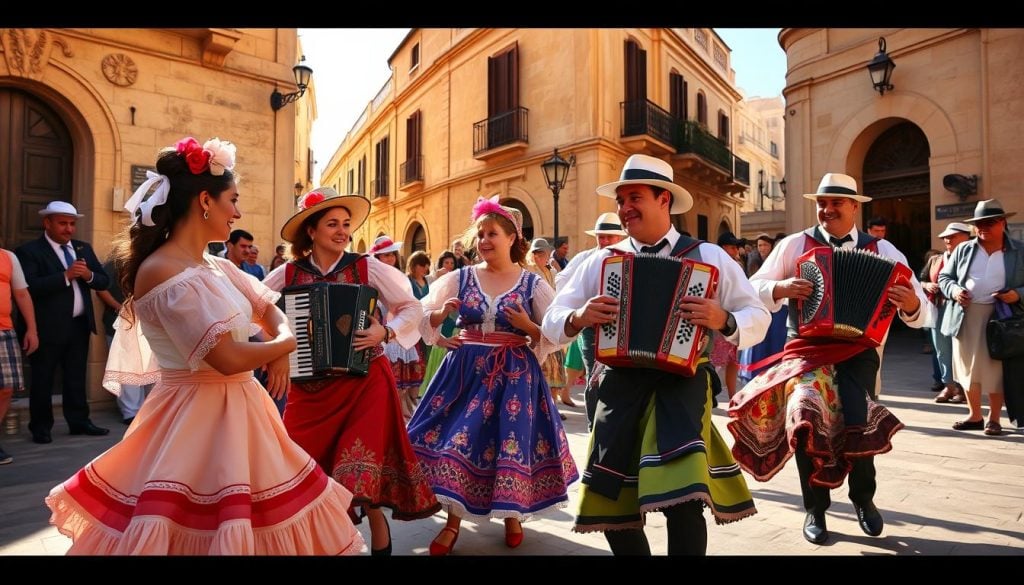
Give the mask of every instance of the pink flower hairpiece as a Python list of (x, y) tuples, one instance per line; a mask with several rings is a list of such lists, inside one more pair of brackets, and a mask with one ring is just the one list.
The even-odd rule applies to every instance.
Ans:
[(471, 217), (474, 223), (482, 216), (488, 214), (497, 214), (509, 220), (515, 227), (518, 237), (523, 238), (522, 227), (519, 221), (509, 208), (500, 205), (500, 195), (496, 194), (489, 198), (479, 197), (476, 203), (473, 207)]
[(176, 152), (184, 156), (190, 171), (197, 175), (207, 171), (216, 176), (222, 176), (226, 170), (233, 170), (235, 164), (236, 148), (231, 142), (222, 141), (218, 138), (212, 138), (201, 146), (194, 137), (186, 137), (176, 143)]

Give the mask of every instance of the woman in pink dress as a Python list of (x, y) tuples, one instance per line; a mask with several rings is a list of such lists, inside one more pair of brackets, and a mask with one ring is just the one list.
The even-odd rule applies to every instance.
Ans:
[[(104, 379), (105, 388), (116, 389), (122, 383), (157, 384), (121, 441), (52, 491), (46, 501), (58, 530), (73, 539), (69, 554), (222, 555), (357, 554), (364, 543), (346, 514), (353, 495), (322, 472), (313, 459), (289, 438), (269, 395), (282, 395), (288, 383), (288, 355), (296, 343), (283, 314), (273, 304), (278, 295), (225, 260), (203, 254), (209, 241), (225, 241), (240, 211), (233, 167), (235, 146), (215, 138), (202, 145), (189, 137), (159, 154), (156, 169), (125, 206), (134, 220), (115, 252), (128, 302), (118, 321)], [(269, 381), (266, 390), (252, 376), (253, 369), (266, 365)], [(246, 341), (260, 327), (271, 341)]]

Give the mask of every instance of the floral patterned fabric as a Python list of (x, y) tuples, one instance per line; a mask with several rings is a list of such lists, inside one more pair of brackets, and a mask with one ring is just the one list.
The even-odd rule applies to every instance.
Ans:
[[(815, 463), (810, 479), (810, 484), (831, 488), (840, 487), (852, 466), (851, 459), (884, 453), (892, 450), (891, 437), (904, 425), (883, 406), (867, 398), (867, 419), (865, 425), (847, 425), (844, 420), (842, 406), (834, 377), (834, 365), (825, 365), (795, 374), (788, 380), (761, 391), (738, 408), (730, 409), (730, 415), (735, 419), (727, 425), (736, 440), (732, 450), (738, 464), (759, 481), (767, 481), (781, 469), (796, 450), (799, 440), (805, 441), (806, 452)], [(774, 371), (795, 367), (792, 359), (758, 376), (750, 383), (755, 385)]]
[[(503, 308), (520, 304), (533, 312), (536, 321), (543, 310), (534, 299), (539, 277), (524, 271), (515, 287), (491, 300), (483, 293), (472, 267), (450, 276), (459, 278), (458, 296), (462, 301), (457, 326), (470, 330), (462, 338), (488, 341), (466, 341), (459, 349), (448, 352), (409, 424), (409, 436), (438, 498), (458, 515), (525, 518), (550, 506), (563, 506), (567, 501), (567, 486), (579, 477), (569, 450), (567, 440), (535, 353), (526, 346), (526, 338), (508, 322)], [(432, 311), (431, 298), (424, 302), (425, 311)]]

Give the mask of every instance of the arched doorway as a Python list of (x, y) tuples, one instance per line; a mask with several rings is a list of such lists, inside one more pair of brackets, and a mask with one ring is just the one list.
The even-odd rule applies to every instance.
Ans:
[(862, 172), (864, 194), (873, 198), (863, 205), (863, 220), (860, 225), (862, 230), (868, 219), (876, 216), (885, 218), (888, 222), (886, 238), (907, 257), (909, 265), (917, 272), (923, 264), (923, 255), (930, 248), (931, 236), (929, 232), (930, 220), (929, 165), (930, 150), (927, 138), (922, 130), (913, 122), (902, 122), (883, 132), (872, 144), (866, 154)]
[(406, 257), (417, 251), (427, 251), (427, 237), (425, 229), (417, 221), (410, 225), (405, 239)]
[(534, 225), (532, 219), (532, 217), (524, 204), (518, 200), (509, 198), (501, 201), (501, 205), (516, 209), (522, 214), (523, 220), (523, 227), (522, 225), (524, 239), (528, 241), (532, 240), (534, 237)]
[(722, 235), (727, 232), (732, 232), (732, 229), (730, 225), (727, 221), (723, 219), (720, 223), (716, 237), (716, 239)]
[(17, 89), (0, 89), (0, 137), (0, 226), (5, 245), (9, 250), (40, 236), (43, 229), (37, 213), (50, 201), (57, 200), (72, 202), (72, 166), (74, 158), (74, 149), (68, 128), (54, 110), (30, 94)]
[(365, 254), (366, 250), (366, 244), (364, 240), (360, 239), (357, 246), (357, 252), (361, 254)]

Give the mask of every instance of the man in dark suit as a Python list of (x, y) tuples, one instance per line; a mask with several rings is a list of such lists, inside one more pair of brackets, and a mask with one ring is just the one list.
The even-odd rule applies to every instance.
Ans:
[(32, 382), (30, 390), (30, 429), (35, 443), (50, 443), (53, 417), (51, 396), (55, 371), (58, 366), (63, 370), (63, 412), (71, 434), (104, 435), (110, 432), (91, 423), (86, 395), (86, 368), (90, 333), (97, 333), (90, 289), (105, 290), (110, 282), (91, 246), (86, 242), (71, 239), (75, 232), (77, 218), (82, 217), (70, 203), (56, 200), (39, 212), (43, 218), (44, 236), (19, 247), (15, 252), (22, 265), (36, 311), (37, 325), (40, 343), (39, 349), (30, 358), (32, 369)]

